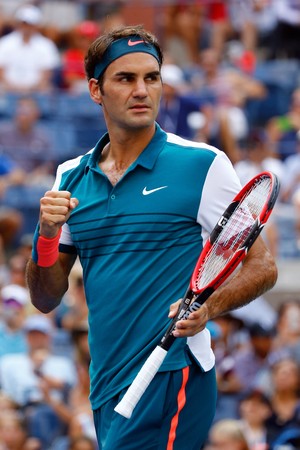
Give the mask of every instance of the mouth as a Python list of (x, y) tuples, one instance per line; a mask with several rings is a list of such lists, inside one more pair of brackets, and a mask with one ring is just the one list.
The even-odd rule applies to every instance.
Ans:
[(144, 104), (136, 104), (132, 106), (129, 109), (134, 111), (141, 112), (147, 111), (151, 108), (148, 105)]

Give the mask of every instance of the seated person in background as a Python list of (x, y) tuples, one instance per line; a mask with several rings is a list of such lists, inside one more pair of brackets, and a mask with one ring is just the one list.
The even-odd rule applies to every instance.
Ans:
[(86, 20), (80, 23), (73, 29), (70, 31), (69, 38), (69, 44), (62, 56), (62, 75), (63, 87), (69, 91), (74, 93), (87, 92), (86, 76), (84, 66), (84, 58), (88, 48), (92, 42), (100, 33), (100, 28), (96, 22)]
[(29, 303), (29, 294), (27, 288), (14, 284), (5, 285), (1, 290), (1, 313), (2, 319), (0, 322), (0, 357), (8, 354), (23, 353), (27, 351), (27, 345), (26, 336), (23, 328), (26, 315), (26, 308)]
[(252, 389), (241, 397), (239, 404), (240, 423), (249, 446), (251, 450), (267, 450), (266, 437), (266, 421), (271, 416), (272, 410), (268, 397), (258, 390)]
[(195, 67), (194, 74), (191, 75), (191, 83), (193, 88), (196, 92), (209, 94), (214, 97), (214, 102), (208, 102), (202, 107), (202, 111), (205, 115), (208, 122), (209, 135), (210, 143), (218, 146), (220, 121), (226, 119), (228, 126), (233, 137), (236, 142), (236, 146), (246, 138), (249, 130), (249, 125), (245, 110), (246, 102), (251, 99), (262, 99), (266, 97), (267, 91), (263, 83), (257, 80), (251, 75), (246, 74), (235, 67), (225, 65), (217, 51), (211, 48), (208, 48), (199, 53), (199, 65)]
[(3, 412), (1, 409), (0, 416), (0, 450), (42, 450), (41, 444), (39, 440), (33, 437), (29, 436), (26, 421), (19, 410), (12, 410)]
[(95, 444), (94, 444), (93, 440), (86, 436), (81, 436), (71, 440), (70, 445), (68, 448), (68, 450), (96, 450)]
[(212, 427), (209, 434), (209, 441), (208, 445), (203, 448), (206, 450), (213, 450), (217, 449), (228, 450), (251, 450), (248, 444), (246, 439), (241, 425), (239, 421), (234, 419), (224, 419), (215, 423)]
[[(253, 177), (260, 172), (265, 171), (270, 171), (277, 175), (280, 181), (282, 181), (285, 167), (283, 162), (272, 154), (270, 147), (270, 143), (267, 134), (263, 128), (257, 128), (250, 131), (247, 141), (247, 145), (244, 151), (244, 157), (234, 165), (236, 171), (238, 175), (242, 185), (244, 185)], [(276, 257), (278, 253), (279, 236), (276, 222), (272, 216), (265, 228), (264, 233), (267, 243), (272, 254)]]
[(275, 443), (278, 438), (286, 431), (297, 430), (299, 433), (300, 427), (300, 394), (299, 390), (300, 370), (299, 366), (296, 361), (295, 361), (289, 357), (284, 357), (273, 364), (271, 370), (271, 383), (272, 391), (270, 397), (270, 401), (273, 413), (267, 421), (266, 423), (267, 437), (267, 442), (271, 448), (276, 448)]
[(4, 206), (0, 206), (0, 266), (2, 266), (4, 262), (6, 252), (10, 252), (18, 238), (18, 235), (21, 230), (23, 222), (23, 215), (16, 209)]
[(0, 375), (2, 391), (8, 395), (24, 411), (30, 434), (40, 440), (47, 449), (55, 438), (65, 432), (65, 426), (56, 413), (55, 407), (58, 402), (67, 402), (70, 389), (76, 384), (77, 379), (75, 367), (71, 358), (54, 355), (51, 349), (52, 334), (54, 330), (50, 319), (40, 314), (35, 314), (28, 317), (25, 323), (25, 328), (27, 339), (28, 351), (21, 354), (7, 355), (0, 358)]
[[(21, 230), (23, 222), (23, 217), (20, 211), (14, 208), (2, 205), (0, 207), (0, 251), (1, 255), (0, 260), (1, 260), (0, 265), (3, 263), (2, 258), (7, 250), (10, 250), (17, 240), (18, 234)], [(7, 189), (12, 186), (23, 184), (26, 177), (24, 170), (18, 167), (12, 162), (10, 158), (0, 153), (0, 205), (1, 203), (1, 199), (5, 194)]]
[(88, 344), (88, 328), (87, 328), (71, 332), (75, 350), (75, 361), (77, 372), (77, 382), (70, 391), (68, 404), (62, 401), (56, 402), (54, 406), (56, 413), (65, 424), (69, 426), (67, 436), (60, 437), (56, 439), (51, 450), (64, 450), (68, 449), (67, 445), (75, 439), (79, 439), (83, 436), (87, 437), (92, 441), (94, 446), (97, 448), (95, 427), (93, 421), (93, 413), (89, 403), (90, 385), (90, 378), (89, 374), (90, 356)]
[(52, 140), (49, 131), (39, 123), (40, 113), (39, 107), (35, 99), (31, 97), (20, 97), (16, 106), (14, 119), (8, 122), (4, 122), (0, 124), (0, 150), (2, 155), (10, 160), (20, 170), (26, 173), (25, 178), (23, 172), (23, 178), (20, 183), (39, 184), (43, 183), (46, 186), (51, 186), (53, 179), (53, 153)]
[[(157, 121), (166, 131), (177, 134), (182, 137), (188, 139), (194, 139), (200, 142), (204, 142), (211, 144), (211, 137), (210, 108), (206, 105), (213, 100), (213, 96), (209, 95), (204, 97), (191, 90), (190, 84), (185, 80), (183, 71), (179, 66), (169, 63), (164, 63), (161, 70), (163, 85), (163, 92)], [(226, 116), (220, 112), (218, 117), (219, 123), (219, 135), (220, 145), (222, 149), (232, 161), (238, 160), (237, 144), (229, 126), (229, 122)]]
[(296, 300), (287, 300), (283, 302), (280, 306), (278, 310), (278, 316), (276, 330), (276, 335), (274, 339), (274, 347), (275, 351), (284, 351), (288, 354), (300, 365), (300, 301), (295, 299)]
[(300, 89), (298, 86), (293, 92), (290, 101), (290, 105), (289, 109), (286, 113), (279, 116), (275, 116), (270, 119), (269, 120), (266, 125), (266, 130), (274, 154), (281, 159), (284, 160), (288, 157), (297, 154), (298, 138), (297, 134), (300, 128)]
[(218, 377), (219, 401), (223, 401), (224, 396), (228, 410), (227, 414), (237, 418), (238, 404), (240, 396), (246, 393), (251, 388), (256, 388), (261, 389), (265, 388), (266, 382), (269, 383), (269, 376), (271, 364), (274, 355), (273, 348), (274, 333), (273, 328), (267, 327), (257, 323), (253, 323), (247, 327), (249, 335), (247, 343), (233, 353), (223, 358), (218, 368)]
[(45, 92), (53, 89), (53, 75), (54, 71), (60, 64), (60, 54), (54, 42), (42, 35), (39, 31), (39, 26), (42, 20), (41, 12), (35, 5), (24, 5), (18, 9), (15, 16), (16, 22), (16, 29), (7, 35), (0, 38), (0, 84), (5, 92), (20, 93)]
[[(282, 200), (289, 204), (293, 206), (294, 210), (295, 218), (295, 225), (296, 242), (298, 250), (300, 250), (300, 133), (297, 129), (296, 137), (295, 138), (296, 140), (294, 148), (295, 153), (287, 157), (284, 161), (285, 176), (282, 181), (281, 189), (282, 195), (281, 193)], [(299, 128), (300, 126), (300, 107), (299, 109)], [(299, 90), (299, 107), (300, 105), (300, 88)]]

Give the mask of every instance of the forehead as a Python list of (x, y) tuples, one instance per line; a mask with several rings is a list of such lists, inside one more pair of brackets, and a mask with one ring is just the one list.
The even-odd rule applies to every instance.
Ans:
[(151, 55), (147, 53), (139, 52), (124, 55), (114, 61), (107, 67), (106, 72), (109, 76), (119, 72), (142, 73), (147, 73), (155, 71), (159, 71), (159, 65), (157, 60)]

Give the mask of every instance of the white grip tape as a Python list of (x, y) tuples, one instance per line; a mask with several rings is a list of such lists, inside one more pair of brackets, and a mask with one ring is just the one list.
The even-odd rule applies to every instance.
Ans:
[(167, 351), (163, 349), (159, 346), (157, 346), (150, 355), (147, 359), (135, 378), (122, 399), (117, 405), (114, 410), (121, 415), (128, 419), (130, 418), (135, 407), (157, 372), (159, 369), (167, 354)]

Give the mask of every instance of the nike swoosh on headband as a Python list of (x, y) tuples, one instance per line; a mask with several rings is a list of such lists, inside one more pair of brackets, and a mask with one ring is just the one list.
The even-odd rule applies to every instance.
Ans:
[(128, 41), (128, 46), (134, 46), (139, 44), (144, 43), (144, 40), (132, 41), (130, 38)]
[(169, 186), (163, 186), (149, 190), (147, 190), (147, 186), (146, 188), (145, 186), (142, 192), (143, 195), (148, 195), (160, 190), (167, 188)]

